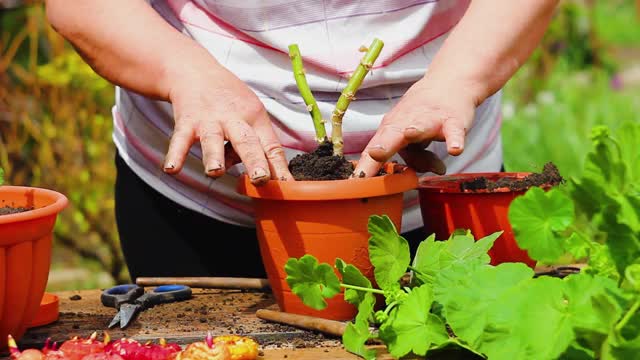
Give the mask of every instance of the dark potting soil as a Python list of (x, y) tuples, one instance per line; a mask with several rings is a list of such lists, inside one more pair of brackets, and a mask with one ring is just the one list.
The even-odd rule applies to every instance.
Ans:
[(3, 206), (5, 207), (0, 207), (0, 216), (5, 215), (14, 214), (29, 211), (34, 209), (32, 208), (19, 207), (15, 207)]
[(289, 161), (289, 169), (295, 180), (340, 180), (349, 178), (353, 174), (354, 168), (353, 164), (343, 156), (337, 156), (333, 155), (333, 145), (329, 140), (325, 140), (312, 153), (299, 154)]
[(484, 190), (493, 191), (499, 188), (507, 188), (514, 191), (524, 190), (536, 186), (542, 186), (546, 185), (553, 186), (566, 182), (560, 174), (558, 169), (551, 161), (545, 164), (541, 173), (533, 173), (521, 179), (508, 177), (493, 181), (484, 177), (478, 177), (470, 181), (464, 182), (460, 184), (461, 191), (471, 191)]
[[(354, 170), (354, 164), (343, 156), (333, 155), (333, 144), (327, 139), (313, 151), (314, 152), (296, 155), (289, 163), (289, 169), (295, 180), (317, 181), (324, 180), (343, 180), (352, 177)], [(386, 175), (386, 172), (382, 167), (376, 176)], [(356, 176), (365, 177), (363, 173)]]

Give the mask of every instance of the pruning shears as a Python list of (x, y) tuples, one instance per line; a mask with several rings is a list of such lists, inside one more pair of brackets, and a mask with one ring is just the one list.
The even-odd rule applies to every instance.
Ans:
[(145, 292), (144, 288), (134, 284), (125, 284), (112, 287), (103, 291), (101, 295), (101, 301), (104, 306), (111, 307), (119, 310), (107, 327), (112, 328), (119, 324), (121, 328), (125, 328), (138, 313), (146, 309), (159, 304), (186, 300), (192, 297), (192, 291), (190, 287), (182, 285), (165, 285), (159, 286), (148, 292)]

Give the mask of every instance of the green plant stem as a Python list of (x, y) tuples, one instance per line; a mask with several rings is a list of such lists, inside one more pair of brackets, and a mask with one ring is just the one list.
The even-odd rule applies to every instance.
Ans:
[(615, 328), (617, 331), (621, 331), (631, 318), (640, 308), (640, 299), (637, 299), (627, 313), (624, 316), (616, 326)]
[(327, 139), (326, 131), (320, 110), (307, 82), (302, 58), (297, 44), (291, 44), (289, 47), (289, 54), (291, 61), (295, 80), (300, 93), (311, 115), (314, 126), (317, 142), (321, 143)]
[(333, 144), (333, 151), (334, 155), (343, 156), (343, 147), (342, 124), (344, 115), (351, 101), (355, 99), (356, 92), (361, 85), (365, 77), (372, 67), (375, 61), (379, 55), (384, 45), (382, 41), (375, 38), (356, 69), (351, 76), (346, 86), (343, 90), (337, 102), (331, 117), (332, 129), (331, 139)]
[(377, 289), (362, 287), (353, 285), (343, 284), (341, 282), (340, 286), (346, 289), (351, 289), (360, 291), (364, 291), (373, 293), (380, 294), (384, 295), (384, 291)]

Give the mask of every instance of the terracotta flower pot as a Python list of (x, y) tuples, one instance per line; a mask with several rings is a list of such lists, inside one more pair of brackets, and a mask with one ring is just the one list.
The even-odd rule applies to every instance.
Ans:
[(420, 178), (418, 189), (425, 234), (435, 233), (437, 239), (447, 239), (455, 229), (470, 229), (477, 240), (498, 231), (505, 231), (495, 242), (489, 253), (493, 265), (508, 262), (522, 262), (531, 267), (535, 267), (535, 262), (528, 256), (526, 252), (517, 246), (508, 217), (508, 209), (513, 199), (525, 193), (527, 189), (515, 191), (505, 187), (492, 190), (462, 191), (460, 184), (480, 177), (484, 177), (491, 181), (496, 181), (502, 177), (522, 179), (530, 173), (469, 173), (444, 176), (427, 176)]
[(264, 264), (274, 296), (281, 310), (286, 312), (316, 316), (337, 320), (348, 320), (353, 318), (357, 311), (352, 305), (344, 301), (341, 295), (328, 299), (328, 307), (321, 311), (314, 310), (305, 305), (290, 289), (286, 282), (285, 264), (289, 258), (311, 254), (321, 261), (333, 265), (337, 257), (358, 267), (364, 275), (373, 281), (373, 267), (369, 261), (368, 248), (368, 220), (371, 215), (388, 215), (399, 230), (403, 211), (403, 192), (416, 188), (418, 180), (414, 171), (403, 166), (386, 164), (387, 175), (368, 178), (356, 178), (345, 180), (319, 181), (282, 181), (272, 180), (260, 187), (253, 186), (246, 174), (240, 180), (238, 192), (254, 199), (257, 235)]
[(65, 196), (54, 191), (32, 187), (0, 186), (0, 207), (8, 206), (34, 208), (24, 212), (0, 216), (0, 348), (5, 348), (7, 335), (11, 334), (17, 340), (23, 335), (38, 311), (44, 294), (50, 268), (53, 228), (58, 215), (66, 206), (68, 201)]

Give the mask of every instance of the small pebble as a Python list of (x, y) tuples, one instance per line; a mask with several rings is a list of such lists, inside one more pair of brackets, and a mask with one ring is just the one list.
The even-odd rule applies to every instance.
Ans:
[(71, 296), (70, 295), (69, 300), (75, 301), (80, 300), (83, 298), (80, 295), (76, 294), (76, 295)]

